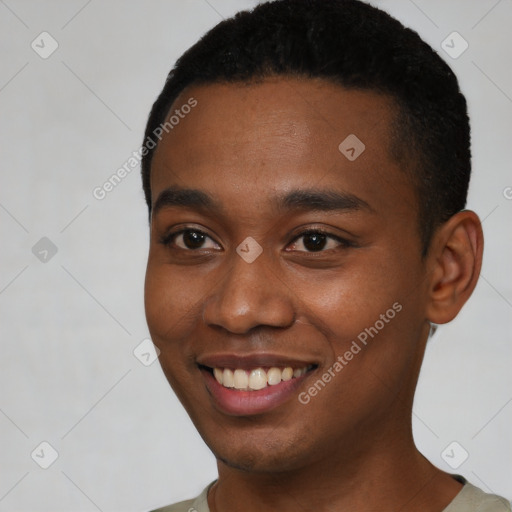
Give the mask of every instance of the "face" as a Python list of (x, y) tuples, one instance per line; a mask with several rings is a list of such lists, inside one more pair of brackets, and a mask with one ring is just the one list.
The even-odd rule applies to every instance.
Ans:
[(160, 142), (153, 159), (151, 175), (152, 202), (151, 239), (145, 290), (146, 313), (151, 336), (159, 349), (163, 371), (197, 428), (218, 459), (229, 466), (262, 472), (293, 470), (335, 456), (341, 461), (389, 435), (400, 435), (409, 428), (411, 403), (427, 332), (425, 316), (425, 268), (422, 262), (415, 194), (409, 180), (390, 155), (389, 128), (393, 113), (391, 100), (372, 92), (348, 90), (325, 81), (278, 78), (255, 84), (206, 85), (188, 88), (175, 102), (173, 112), (192, 98), (198, 102)]

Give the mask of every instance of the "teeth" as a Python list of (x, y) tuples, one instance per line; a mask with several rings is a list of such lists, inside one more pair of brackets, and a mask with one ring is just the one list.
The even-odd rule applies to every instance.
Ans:
[(244, 370), (240, 369), (236, 369), (234, 373), (234, 386), (236, 389), (243, 390), (247, 389), (249, 382), (249, 378), (247, 374)]
[(269, 385), (275, 385), (280, 383), (281, 379), (282, 373), (280, 369), (275, 367), (271, 367), (267, 373), (267, 380)]
[(215, 368), (214, 371), (214, 375), (217, 381), (221, 384), (223, 384), (223, 373), (224, 373), (221, 369), (217, 368)]
[(291, 380), (291, 379), (293, 376), (293, 370), (291, 367), (287, 367), (283, 369), (282, 374), (282, 380), (285, 381)]
[(283, 368), (273, 367), (266, 371), (260, 367), (252, 370), (250, 372), (242, 369), (238, 369), (232, 370), (228, 368), (223, 369), (219, 368), (214, 368), (213, 372), (214, 376), (218, 383), (228, 388), (234, 388), (238, 390), (259, 390), (269, 386), (273, 386), (278, 384), (282, 381), (288, 381), (294, 378), (302, 377), (311, 367), (297, 368), (287, 367)]
[(263, 369), (259, 368), (251, 371), (249, 378), (248, 385), (250, 389), (255, 390), (264, 389), (267, 385), (267, 374)]
[[(222, 373), (222, 382), (219, 381), (219, 383), (228, 388), (233, 388), (234, 386), (234, 376), (233, 372), (229, 369), (225, 369)], [(217, 380), (219, 380), (218, 377)]]

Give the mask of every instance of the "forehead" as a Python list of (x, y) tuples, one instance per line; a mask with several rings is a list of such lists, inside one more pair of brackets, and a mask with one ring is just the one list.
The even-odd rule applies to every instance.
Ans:
[[(279, 77), (266, 79), (255, 83), (210, 84), (190, 87), (181, 93), (172, 105), (168, 118), (187, 104), (191, 97), (199, 103), (188, 116), (189, 120), (173, 127), (171, 133), (176, 144), (187, 142), (183, 149), (192, 149), (198, 156), (209, 150), (209, 145), (217, 143), (218, 137), (223, 136), (223, 148), (229, 151), (235, 147), (243, 147), (247, 151), (259, 152), (264, 144), (270, 149), (268, 142), (277, 139), (294, 144), (296, 150), (305, 150), (304, 140), (321, 139), (324, 146), (336, 151), (348, 129), (358, 133), (360, 137), (373, 140), (376, 135), (380, 140), (382, 147), (387, 146), (390, 123), (394, 113), (393, 103), (389, 97), (368, 91), (346, 89), (329, 81), (317, 79), (296, 79)], [(189, 140), (190, 134), (197, 140)]]
[(393, 101), (388, 97), (369, 91), (349, 90), (325, 80), (283, 78), (270, 78), (257, 83), (212, 84), (188, 87), (175, 101), (169, 115), (173, 114), (193, 98), (198, 103), (188, 114), (182, 114), (179, 122), (164, 137), (157, 148), (153, 160), (151, 181), (153, 202), (159, 191), (171, 184), (215, 190), (220, 197), (249, 190), (260, 196), (273, 190), (308, 185), (339, 186), (361, 196), (382, 196), (385, 188), (395, 192), (402, 187), (410, 188), (398, 166), (391, 157), (391, 124), (395, 113)]

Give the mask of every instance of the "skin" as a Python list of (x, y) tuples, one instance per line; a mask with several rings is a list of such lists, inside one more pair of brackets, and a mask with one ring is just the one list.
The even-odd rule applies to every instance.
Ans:
[[(172, 110), (194, 97), (199, 104), (158, 145), (151, 168), (152, 205), (167, 187), (200, 189), (217, 201), (221, 210), (167, 204), (153, 213), (145, 292), (146, 314), (152, 338), (161, 351), (160, 362), (167, 378), (218, 462), (219, 479), (208, 499), (211, 511), (260, 510), (376, 510), (441, 511), (455, 497), (462, 485), (432, 465), (417, 451), (412, 437), (411, 415), (414, 392), (431, 322), (441, 324), (453, 319), (470, 295), (477, 281), (482, 255), (482, 232), (477, 215), (469, 211), (459, 212), (436, 231), (426, 258), (422, 258), (415, 190), (390, 154), (389, 126), (395, 109), (389, 98), (367, 91), (347, 90), (328, 81), (279, 77), (252, 84), (219, 84), (189, 87), (176, 101)], [(226, 414), (214, 404), (197, 364), (197, 357), (219, 353), (252, 354), (263, 351), (317, 364), (290, 399), (272, 411), (244, 417)], [(398, 301), (402, 309), (306, 406), (297, 400), (297, 393), (305, 391), (348, 350), (352, 341)], [(351, 193), (366, 202), (369, 208), (328, 211), (280, 207), (276, 198), (295, 190), (309, 189)], [(328, 238), (322, 251), (309, 251), (311, 238), (299, 236), (307, 228), (321, 229), (349, 241), (347, 245)], [(181, 235), (164, 245), (161, 238), (184, 227), (207, 234), (201, 248), (189, 249)], [(337, 148), (349, 134), (356, 134), (367, 148), (355, 161), (349, 161)], [(252, 263), (247, 263), (234, 250), (249, 235), (260, 244), (264, 252)]]

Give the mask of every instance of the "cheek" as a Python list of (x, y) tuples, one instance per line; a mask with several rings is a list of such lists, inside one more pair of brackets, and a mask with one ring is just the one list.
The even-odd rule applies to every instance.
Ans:
[(421, 337), (421, 322), (417, 321), (421, 314), (421, 300), (416, 293), (410, 293), (417, 286), (417, 279), (405, 271), (405, 267), (391, 258), (377, 262), (366, 261), (362, 256), (357, 266), (352, 264), (347, 272), (340, 271), (323, 280), (316, 280), (309, 286), (307, 295), (302, 292), (308, 299), (305, 310), (309, 312), (318, 329), (325, 334), (324, 343), (325, 353), (329, 353), (324, 371), (333, 365), (339, 356), (343, 357), (342, 368), (338, 365), (335, 380), (347, 389), (353, 386), (360, 388), (362, 381), (371, 388), (381, 379), (392, 386), (398, 385), (398, 381), (411, 371), (417, 356), (418, 341)]
[(198, 320), (194, 317), (201, 306), (201, 290), (198, 290), (198, 283), (192, 282), (188, 279), (186, 274), (177, 270), (173, 270), (170, 265), (155, 262), (150, 259), (147, 268), (145, 284), (145, 307), (147, 323), (155, 344), (163, 351), (171, 349), (173, 344), (181, 339), (186, 338), (187, 334), (193, 327), (193, 322)]
[(337, 295), (338, 299), (319, 311), (324, 322), (328, 323), (332, 333), (331, 344), (332, 359), (331, 366), (338, 361), (335, 373), (333, 392), (337, 389), (344, 398), (337, 402), (352, 410), (364, 409), (377, 411), (382, 409), (404, 386), (408, 387), (414, 381), (418, 362), (421, 357), (422, 322), (418, 322), (420, 302), (409, 290), (410, 284), (396, 272), (387, 268), (388, 272), (368, 273), (368, 280), (358, 279), (345, 281), (345, 289)]
[(145, 286), (145, 301), (146, 319), (152, 340), (160, 351), (159, 362), (166, 377), (181, 402), (186, 405), (189, 400), (194, 400), (196, 391), (193, 385), (197, 370), (194, 360), (194, 356), (191, 348), (192, 332), (197, 323), (197, 311), (200, 306), (200, 300), (201, 295), (181, 271), (173, 270), (170, 265), (152, 260), (150, 256), (146, 273)]
[[(309, 315), (316, 320), (319, 329), (325, 330), (328, 336), (339, 342), (341, 350), (346, 342), (357, 337), (359, 333), (368, 327), (372, 326), (404, 295), (404, 288), (403, 278), (393, 266), (369, 261), (365, 258), (356, 256), (359, 261), (355, 264), (347, 265), (346, 269), (341, 268), (320, 278), (310, 279), (305, 279), (297, 284), (296, 295), (303, 299), (305, 315)], [(394, 311), (391, 311), (389, 316), (394, 316)]]

